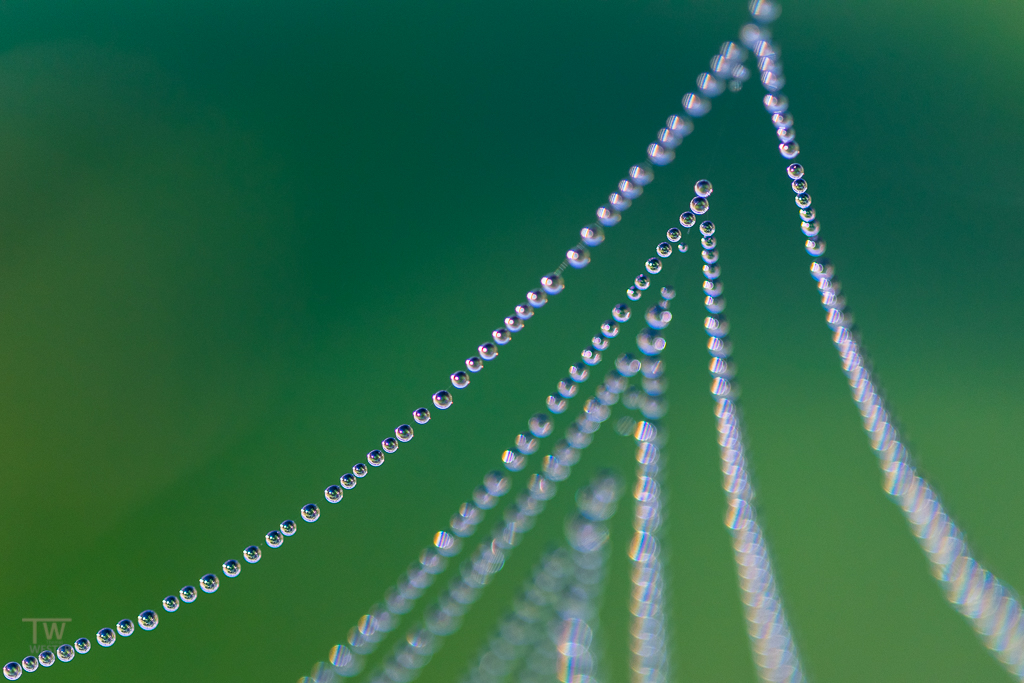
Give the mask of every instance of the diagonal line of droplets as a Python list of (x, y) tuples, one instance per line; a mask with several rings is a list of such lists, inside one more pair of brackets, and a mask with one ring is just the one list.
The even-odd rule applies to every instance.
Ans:
[[(356, 676), (362, 671), (365, 657), (373, 653), (383, 638), (397, 627), (402, 615), (412, 610), (417, 600), (447, 566), (447, 559), (461, 553), (461, 539), (472, 535), (486, 514), (509, 489), (511, 481), (498, 470), (485, 475), (483, 484), (474, 490), (471, 502), (462, 503), (451, 518), (449, 531), (442, 530), (435, 534), (431, 545), (424, 549), (395, 586), (388, 590), (383, 601), (373, 606), (348, 633), (347, 644), (336, 644), (329, 653), (329, 661), (315, 664), (311, 677), (316, 680), (331, 667), (334, 673), (343, 677)], [(558, 382), (557, 393), (546, 398), (547, 408), (554, 413), (564, 412), (593, 367), (599, 364), (612, 339), (620, 334), (619, 324), (630, 321), (632, 314), (628, 304), (620, 303), (612, 307), (612, 318), (601, 323), (600, 332), (580, 354), (582, 362), (570, 367), (570, 376)], [(568, 428), (566, 436), (543, 461), (541, 474), (532, 475), (556, 482), (564, 480), (579, 457), (579, 450), (589, 443), (587, 427), (593, 400), (611, 405), (619, 389), (610, 389), (608, 380), (585, 407), (579, 419)], [(527, 456), (537, 451), (539, 441), (552, 433), (553, 425), (547, 414), (537, 413), (528, 420), (530, 435), (521, 434), (517, 437), (515, 450), (505, 450), (500, 457), (506, 469), (516, 473), (526, 467)], [(664, 260), (673, 254), (673, 243), (681, 243), (683, 233), (679, 228), (670, 228), (665, 235), (669, 241), (659, 243), (655, 248), (656, 255), (644, 261), (644, 272), (634, 278), (626, 293), (628, 299), (636, 302), (651, 285), (651, 278), (661, 272)], [(692, 199), (686, 222), (695, 224), (696, 214), (706, 213), (710, 206), (708, 199), (699, 194)], [(639, 363), (626, 353), (615, 363), (621, 373), (635, 373)], [(662, 297), (674, 297), (671, 288), (662, 288)], [(659, 343), (641, 333), (640, 338), (650, 345)]]
[[(810, 269), (816, 283), (837, 350), (872, 447), (877, 452), (884, 475), (884, 488), (904, 512), (914, 534), (932, 566), (932, 572), (943, 588), (946, 599), (968, 619), (984, 643), (1014, 676), (1024, 681), (1024, 613), (1014, 591), (981, 565), (973, 556), (961, 531), (946, 512), (932, 486), (917, 471), (886, 406), (863, 351), (832, 263), (823, 257), (826, 247), (802, 165), (792, 162), (787, 171), (799, 210), (806, 251), (813, 257)], [(786, 160), (793, 160), (799, 153), (787, 97), (780, 91), (785, 83), (779, 51), (766, 27), (751, 24), (741, 30), (741, 40), (755, 53), (762, 83), (768, 92), (763, 101), (780, 138), (779, 151)], [(768, 13), (773, 19), (777, 9)]]
[[(513, 314), (504, 319), (504, 325), (491, 332), (492, 340), (479, 345), (477, 354), (464, 361), (470, 373), (482, 371), (485, 363), (498, 357), (498, 346), (505, 345), (546, 302), (548, 296), (561, 292), (565, 286), (562, 274), (567, 266), (583, 268), (591, 261), (588, 247), (595, 247), (604, 241), (604, 228), (616, 225), (624, 212), (654, 178), (652, 166), (646, 162), (632, 167), (605, 204), (596, 209), (596, 223), (581, 228), (579, 242), (567, 252), (566, 258), (557, 269), (541, 278), (541, 289), (528, 291), (525, 302), (516, 306)], [(671, 115), (646, 151), (650, 163), (661, 166), (671, 163), (675, 156), (675, 149), (693, 129), (692, 116), (701, 117), (710, 110), (710, 99), (724, 91), (726, 81), (736, 91), (749, 77), (749, 71), (742, 64), (747, 52), (734, 43), (728, 41), (711, 61), (712, 73), (703, 73), (697, 78), (700, 94), (689, 92), (681, 99), (686, 114)], [(381, 448), (372, 450), (366, 456), (366, 463), (359, 462), (335, 484), (325, 489), (325, 499), (331, 503), (340, 503), (346, 489), (354, 488), (360, 478), (369, 474), (369, 465), (375, 467), (383, 464), (386, 453), (395, 453), (401, 444), (414, 438), (414, 429), (408, 423), (395, 428), (395, 435), (382, 439)], [(29, 655), (20, 662), (12, 661), (3, 667), (4, 677), (16, 681), (24, 671), (33, 672), (39, 668), (52, 666), (56, 661), (67, 662), (91, 650), (92, 640), (83, 637), (76, 640), (73, 645), (62, 645), (56, 654), (47, 650), (38, 657)], [(156, 611), (147, 608), (135, 620), (123, 619), (113, 628), (101, 628), (95, 638), (102, 647), (111, 647), (119, 637), (132, 636), (136, 623), (146, 632), (158, 627), (159, 617)], [(174, 612), (184, 603), (192, 603), (201, 593), (189, 584), (161, 601), (165, 612)], [(286, 537), (294, 534), (299, 526), (292, 520), (286, 520), (268, 533), (263, 541), (268, 548), (281, 548)], [(445, 389), (434, 393), (431, 400), (436, 408), (444, 411), (453, 404), (452, 392)], [(202, 592), (213, 593), (219, 589), (220, 581), (216, 574), (205, 574), (199, 581)], [(320, 516), (320, 506), (310, 503), (300, 508), (300, 516), (305, 522), (314, 523)], [(459, 369), (450, 376), (452, 387), (461, 390), (470, 384), (470, 374)], [(238, 577), (243, 566), (238, 560), (230, 559), (222, 564), (222, 573), (229, 578)], [(254, 544), (242, 550), (243, 559), (250, 564), (259, 563), (263, 551)], [(419, 408), (413, 411), (414, 422), (424, 424), (431, 419), (428, 408)], [(552, 394), (548, 405), (560, 406), (561, 400)]]

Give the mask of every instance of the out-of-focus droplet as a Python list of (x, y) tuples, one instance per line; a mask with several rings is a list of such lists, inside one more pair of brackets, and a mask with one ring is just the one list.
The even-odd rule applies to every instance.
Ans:
[(568, 251), (566, 256), (570, 266), (579, 269), (583, 268), (590, 263), (591, 258), (588, 250), (582, 247), (574, 247)]
[(542, 438), (550, 435), (553, 429), (553, 423), (551, 419), (548, 415), (541, 413), (537, 413), (530, 418), (528, 426), (531, 432), (537, 437)]
[(601, 324), (601, 332), (606, 338), (610, 339), (616, 337), (619, 331), (619, 326), (614, 320), (607, 320)]
[(601, 206), (596, 211), (596, 216), (598, 220), (603, 226), (610, 227), (616, 225), (621, 219), (621, 214), (613, 209), (605, 206)]
[(555, 295), (561, 292), (564, 288), (564, 282), (561, 276), (555, 273), (549, 273), (541, 278), (541, 285), (544, 291), (549, 295)]
[(605, 234), (603, 228), (599, 225), (595, 226), (589, 225), (583, 227), (580, 231), (581, 239), (585, 245), (592, 247), (600, 245), (605, 240)]
[(673, 149), (669, 148), (662, 144), (658, 143), (653, 143), (648, 146), (647, 155), (649, 160), (656, 165), (663, 166), (672, 162), (675, 157), (675, 153)]
[(617, 186), (620, 193), (624, 196), (630, 199), (634, 199), (638, 197), (642, 194), (643, 190), (642, 186), (628, 179), (623, 179)]
[(787, 159), (792, 159), (799, 155), (799, 147), (798, 142), (792, 141), (790, 142), (786, 142), (779, 145), (780, 154)]
[(707, 114), (711, 108), (710, 100), (693, 93), (687, 93), (682, 100), (682, 105), (686, 113), (692, 117), (701, 117)]
[(639, 300), (642, 296), (642, 291), (635, 286), (631, 286), (627, 289), (626, 294), (627, 298), (633, 301)]
[(621, 323), (628, 321), (630, 317), (631, 313), (629, 306), (625, 304), (619, 304), (613, 307), (612, 312), (613, 319), (618, 322)]

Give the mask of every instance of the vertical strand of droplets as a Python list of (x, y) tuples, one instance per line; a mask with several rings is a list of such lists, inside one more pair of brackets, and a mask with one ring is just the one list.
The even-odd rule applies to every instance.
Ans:
[[(627, 553), (632, 563), (630, 578), (632, 586), (630, 600), (630, 656), (631, 682), (636, 683), (664, 683), (671, 679), (666, 627), (666, 589), (659, 532), (663, 521), (662, 480), (664, 465), (662, 450), (665, 444), (665, 431), (658, 429), (657, 420), (665, 414), (665, 403), (662, 397), (667, 385), (664, 376), (664, 365), (659, 353), (642, 342), (638, 346), (644, 357), (641, 362), (642, 395), (633, 398), (646, 419), (637, 422), (632, 435), (636, 442), (637, 479), (633, 489), (634, 507), (633, 525), (634, 533)], [(667, 287), (662, 290), (663, 299), (647, 311), (646, 319), (650, 327), (646, 333), (646, 340), (654, 337), (670, 323), (671, 317), (668, 307), (674, 291)]]
[[(813, 258), (810, 269), (821, 295), (827, 323), (833, 331), (833, 339), (872, 447), (876, 451), (884, 477), (884, 489), (900, 506), (949, 602), (967, 618), (984, 643), (1016, 678), (1024, 681), (1024, 612), (1015, 593), (974, 559), (961, 531), (946, 512), (937, 494), (928, 481), (919, 475), (894, 423), (860, 345), (860, 340), (831, 262), (823, 257), (826, 247), (802, 165), (793, 162), (787, 169), (799, 210), (806, 251)], [(741, 30), (741, 39), (755, 53), (762, 83), (768, 92), (763, 101), (780, 138), (779, 151), (784, 158), (791, 160), (799, 155), (788, 98), (780, 91), (785, 82), (779, 51), (766, 26), (750, 24)], [(752, 15), (761, 24), (767, 23), (779, 13), (776, 7), (760, 18), (756, 10), (766, 3), (752, 3)]]
[(732, 535), (735, 558), (747, 625), (759, 677), (764, 681), (797, 683), (806, 681), (777, 586), (763, 531), (758, 522), (754, 506), (755, 494), (747, 467), (740, 415), (735, 400), (736, 388), (733, 382), (735, 367), (731, 359), (731, 343), (728, 339), (729, 324), (723, 313), (725, 305), (715, 240), (715, 227), (709, 220), (701, 224), (705, 303), (709, 313), (703, 322), (709, 337), (708, 348), (712, 358), (709, 368), (712, 375), (711, 394), (716, 401), (715, 410), (724, 487), (728, 506), (725, 521)]

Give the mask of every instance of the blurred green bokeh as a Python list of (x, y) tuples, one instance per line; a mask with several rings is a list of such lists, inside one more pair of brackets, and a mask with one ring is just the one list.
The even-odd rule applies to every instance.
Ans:
[[(632, 0), (577, 2), (287, 3), (4, 0), (0, 8), (0, 509), (5, 528), (0, 579), (0, 661), (22, 658), (32, 645), (28, 617), (69, 617), (66, 641), (135, 615), (219, 565), (309, 502), (431, 395), (567, 249), (719, 47), (745, 19), (743, 2)], [(960, 616), (947, 606), (897, 508), (886, 498), (815, 298), (784, 167), (755, 82), (722, 97), (582, 272), (569, 272), (567, 287), (438, 418), (322, 517), (219, 590), (116, 646), (33, 675), (56, 681), (294, 681), (328, 653), (447, 520), (555, 386), (690, 197), (695, 179), (710, 178), (758, 498), (789, 616), (810, 677), (816, 681), (1009, 681)], [(1024, 588), (1021, 332), (1024, 181), (1024, 6), (1017, 2), (791, 2), (776, 25), (804, 164), (829, 246), (877, 369), (914, 452), (986, 565), (1013, 586)], [(702, 329), (699, 268), (693, 252), (674, 256), (658, 282), (679, 288), (666, 356), (671, 384), (668, 552), (670, 556), (674, 680), (754, 681), (722, 507)], [(632, 474), (630, 443), (605, 428), (542, 520), (420, 680), (457, 681), (544, 546), (557, 541), (573, 490), (603, 466)], [(627, 681), (626, 638), (628, 503), (617, 518), (603, 629), (603, 681)], [(608, 351), (628, 351), (636, 323)], [(555, 427), (560, 432), (578, 409), (579, 399)]]

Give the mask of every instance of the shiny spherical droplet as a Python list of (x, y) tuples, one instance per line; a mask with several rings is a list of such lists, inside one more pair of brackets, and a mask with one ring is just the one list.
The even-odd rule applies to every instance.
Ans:
[(706, 237), (710, 237), (714, 235), (716, 230), (715, 224), (711, 221), (703, 221), (700, 226), (699, 230), (702, 236)]
[(702, 251), (702, 260), (707, 264), (713, 264), (718, 261), (719, 257), (717, 250), (708, 250), (706, 249)]
[(581, 351), (581, 356), (584, 363), (591, 366), (598, 364), (600, 361), (602, 356), (599, 350), (592, 348), (588, 348)]
[(576, 365), (572, 365), (569, 369), (569, 374), (573, 381), (580, 383), (586, 381), (589, 376), (589, 371), (586, 366)]
[[(646, 270), (651, 274), (655, 274), (661, 271), (663, 266), (661, 260), (655, 257), (652, 257), (646, 261), (645, 266)], [(666, 244), (665, 246), (669, 254), (671, 254), (671, 247)]]
[(705, 264), (702, 268), (702, 272), (706, 278), (710, 280), (714, 280), (719, 278), (721, 273), (720, 266), (714, 265)]
[(256, 546), (250, 545), (243, 550), (243, 557), (245, 561), (251, 564), (254, 564), (260, 561), (261, 557), (261, 550)]
[[(668, 230), (666, 234), (667, 237), (670, 242), (675, 243), (679, 242), (682, 238), (683, 234), (681, 230), (677, 228), (673, 227)], [(659, 245), (658, 252), (661, 253), (661, 245)]]
[(599, 225), (595, 226), (589, 225), (583, 227), (580, 232), (581, 238), (584, 244), (590, 247), (594, 247), (599, 245), (605, 240), (605, 234), (603, 228)]
[(72, 646), (67, 644), (63, 644), (57, 648), (56, 653), (58, 659), (62, 662), (70, 662), (74, 657), (76, 653)]
[(797, 180), (803, 178), (804, 174), (804, 169), (801, 164), (797, 163), (793, 163), (787, 167), (787, 173), (791, 179)]
[(708, 197), (712, 194), (713, 190), (712, 184), (707, 179), (702, 179), (697, 182), (694, 187), (696, 194), (700, 197), (704, 198)]
[(279, 526), (281, 532), (286, 536), (291, 536), (295, 534), (297, 530), (297, 524), (292, 520), (284, 520)]
[(559, 414), (563, 413), (568, 408), (568, 402), (565, 400), (557, 397), (553, 395), (549, 395), (546, 400), (546, 406), (552, 413)]
[(607, 320), (601, 324), (601, 332), (606, 338), (610, 339), (616, 337), (619, 332), (619, 326), (614, 320)]
[(807, 192), (808, 186), (807, 181), (801, 178), (793, 181), (791, 185), (794, 192), (798, 194)]
[(595, 335), (591, 341), (591, 345), (598, 350), (602, 351), (608, 348), (609, 343), (608, 339), (601, 335)]
[(783, 113), (776, 113), (772, 115), (771, 119), (776, 128), (792, 128), (794, 121), (792, 114), (787, 112)]
[(701, 117), (708, 113), (711, 108), (711, 104), (710, 100), (693, 93), (687, 93), (682, 100), (682, 105), (685, 112), (692, 117)]
[(271, 548), (278, 548), (283, 544), (284, 536), (279, 530), (272, 530), (265, 535), (266, 544)]
[(805, 249), (809, 255), (816, 256), (820, 256), (826, 251), (826, 244), (824, 240), (818, 240), (808, 239), (805, 243)]
[(813, 277), (817, 280), (832, 279), (835, 271), (834, 265), (826, 258), (820, 258), (822, 259), (817, 259), (811, 263), (810, 270)]
[(118, 639), (117, 634), (114, 633), (114, 629), (101, 629), (96, 632), (96, 642), (102, 647), (110, 647)]
[(497, 345), (489, 342), (481, 345), (477, 348), (481, 357), (486, 361), (492, 360), (497, 357), (498, 353)]
[(36, 671), (39, 667), (39, 662), (36, 656), (30, 655), (22, 659), (21, 665), (24, 671), (30, 673)]
[(709, 203), (707, 199), (702, 197), (696, 197), (691, 200), (690, 205), (691, 210), (696, 214), (699, 215), (706, 213), (709, 207)]
[(44, 650), (39, 653), (38, 657), (40, 665), (44, 667), (49, 667), (53, 665), (56, 659), (55, 655), (52, 651), (48, 650)]
[(537, 437), (542, 438), (550, 435), (553, 429), (553, 423), (551, 419), (548, 415), (541, 413), (537, 413), (530, 418), (528, 426), (531, 432)]
[(439, 391), (432, 396), (432, 403), (439, 409), (444, 410), (450, 407), (453, 401), (451, 394), (447, 391)]
[(662, 242), (657, 245), (656, 250), (659, 256), (663, 258), (666, 258), (672, 255), (673, 252), (672, 247), (668, 242)]
[(564, 378), (558, 383), (557, 390), (560, 395), (566, 398), (573, 398), (578, 392), (578, 386), (573, 382), (571, 378)]
[[(330, 485), (325, 490), (324, 494), (327, 501), (333, 504), (340, 502), (343, 498), (343, 491), (341, 487), (337, 485)], [(344, 476), (350, 476), (349, 474)]]
[(777, 128), (777, 136), (781, 142), (789, 142), (795, 140), (795, 131), (791, 128)]
[(799, 215), (803, 221), (810, 221), (814, 220), (816, 216), (816, 212), (813, 206), (811, 207), (803, 208), (799, 210)]
[(674, 288), (670, 286), (665, 286), (661, 288), (660, 294), (664, 300), (669, 301), (675, 298), (676, 292)]
[(352, 472), (355, 476), (359, 478), (365, 477), (368, 472), (367, 464), (362, 463), (358, 463), (353, 466)]
[(146, 610), (138, 615), (137, 620), (140, 627), (146, 631), (151, 631), (157, 627), (159, 622), (157, 614), (152, 610)]
[(561, 292), (564, 288), (564, 282), (560, 275), (553, 273), (549, 273), (541, 278), (541, 284), (544, 291), (550, 295), (555, 295)]
[(233, 578), (239, 575), (241, 570), (241, 564), (236, 560), (232, 559), (225, 561), (222, 565), (222, 571), (226, 577)]
[(178, 597), (174, 595), (170, 595), (165, 597), (162, 601), (162, 606), (166, 612), (174, 612), (178, 610), (180, 606), (180, 602)]
[(74, 647), (75, 651), (79, 654), (85, 654), (89, 652), (91, 648), (91, 641), (87, 638), (82, 637), (74, 641)]
[(515, 308), (515, 315), (522, 320), (529, 320), (534, 314), (534, 309), (529, 303), (520, 303)]
[(675, 157), (675, 151), (663, 144), (655, 143), (651, 143), (647, 150), (647, 155), (650, 161), (655, 164), (661, 166), (667, 165), (673, 161)]
[[(430, 419), (430, 414), (428, 409), (420, 407), (412, 412), (414, 420), (417, 424), (426, 424)], [(480, 367), (482, 367), (482, 360), (480, 363)]]
[(492, 332), (492, 338), (498, 345), (506, 345), (511, 339), (511, 332), (507, 328), (503, 327), (497, 329)]
[(119, 621), (116, 625), (116, 629), (119, 635), (123, 637), (127, 637), (132, 635), (136, 626), (133, 621), (126, 619)]
[[(483, 369), (484, 363), (481, 357), (476, 356), (472, 356), (465, 361), (467, 369), (471, 372), (478, 372)], [(426, 415), (426, 419), (422, 422), (417, 418), (415, 410), (414, 412), (414, 418), (418, 423), (423, 424), (427, 421), (429, 421), (429, 411)], [(422, 408), (420, 410), (426, 411), (426, 409)]]
[(357, 483), (357, 478), (353, 474), (347, 473), (340, 477), (340, 482), (342, 487), (346, 489), (351, 489), (355, 487)]
[(708, 236), (701, 239), (701, 243), (702, 247), (706, 250), (714, 249), (717, 243), (715, 238), (712, 236)]
[(804, 221), (801, 222), (801, 230), (803, 234), (809, 237), (814, 237), (818, 235), (820, 231), (820, 222), (816, 220), (810, 222)]
[[(454, 373), (450, 377), (453, 387), (461, 389), (467, 387), (470, 382), (470, 377), (465, 371), (458, 371)], [(411, 427), (410, 429), (410, 439), (411, 437)]]
[(16, 680), (20, 678), (22, 674), (22, 667), (20, 663), (13, 661), (4, 665), (3, 670), (4, 676), (9, 680)]
[(373, 450), (367, 454), (367, 461), (371, 466), (378, 467), (384, 463), (385, 457), (382, 451), (378, 450)]
[(806, 193), (796, 194), (795, 201), (798, 207), (802, 208), (806, 208), (810, 206), (812, 202), (811, 196)]
[(680, 243), (677, 247), (679, 252), (682, 253), (686, 253), (688, 250), (688, 245), (684, 243)]
[(646, 290), (650, 285), (650, 279), (647, 275), (642, 273), (634, 279), (634, 284), (636, 288), (642, 290)]
[(521, 471), (525, 466), (527, 462), (527, 457), (512, 450), (507, 450), (502, 453), (502, 461), (506, 468), (513, 472)]
[(799, 147), (798, 142), (792, 141), (790, 142), (786, 142), (779, 145), (780, 154), (787, 159), (792, 159), (799, 155)]
[(397, 451), (399, 446), (399, 443), (397, 439), (393, 437), (388, 437), (383, 440), (381, 445), (383, 450), (387, 453), (393, 453)]
[[(403, 443), (411, 441), (414, 435), (413, 428), (407, 424), (402, 424), (395, 429), (396, 438)], [(463, 372), (461, 373), (454, 373), (456, 374), (460, 374), (466, 378), (466, 382), (468, 385), (468, 375)], [(453, 376), (453, 383), (454, 381), (454, 374)]]
[(693, 227), (696, 223), (696, 217), (694, 213), (690, 211), (685, 211), (680, 215), (679, 220), (680, 225), (688, 229)]
[(575, 247), (567, 251), (567, 258), (571, 267), (579, 269), (583, 268), (590, 263), (591, 258), (588, 250), (583, 247)]
[(639, 300), (642, 296), (642, 291), (634, 286), (632, 286), (627, 289), (626, 294), (628, 299), (635, 301)]
[(547, 296), (542, 290), (532, 290), (527, 293), (527, 302), (535, 308), (543, 307), (547, 302)]
[(514, 333), (520, 331), (524, 327), (523, 321), (519, 318), (515, 316), (509, 316), (504, 319), (505, 324), (505, 328), (510, 332)]
[[(301, 508), (300, 513), (304, 521), (311, 523), (316, 521), (320, 515), (320, 511), (317, 505), (311, 503), (306, 505)], [(352, 476), (350, 475), (342, 475), (345, 476)]]
[(619, 304), (612, 308), (613, 319), (617, 322), (622, 323), (629, 320), (631, 313), (629, 306), (625, 304)]
[(733, 69), (731, 74), (738, 87), (734, 88), (737, 92), (745, 81), (750, 79), (751, 74), (750, 70), (742, 64), (737, 64)]

